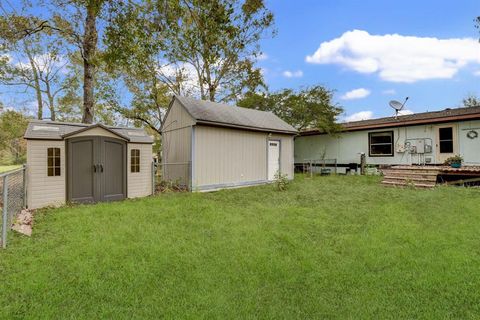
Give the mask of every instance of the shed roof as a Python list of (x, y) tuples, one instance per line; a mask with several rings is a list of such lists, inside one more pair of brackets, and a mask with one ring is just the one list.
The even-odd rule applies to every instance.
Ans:
[[(469, 120), (480, 119), (480, 106), (474, 106), (476, 107), (450, 108), (438, 111), (418, 113), (407, 115), (403, 115), (396, 117), (389, 117), (341, 123), (344, 131), (354, 131), (381, 128), (389, 128), (394, 127), (427, 124), (450, 122), (465, 120)], [(309, 135), (323, 133), (317, 129), (309, 129), (302, 132), (301, 135)]]
[(197, 123), (204, 124), (208, 124), (229, 127), (235, 127), (258, 131), (277, 132), (291, 134), (296, 134), (297, 130), (292, 126), (284, 121), (274, 114), (270, 112), (262, 111), (219, 103), (178, 96), (173, 97), (178, 100)]
[(76, 133), (79, 133), (93, 128), (100, 127), (117, 135), (122, 138), (127, 140), (132, 143), (153, 143), (153, 139), (141, 128), (133, 128), (109, 126), (98, 124), (91, 124), (73, 123), (37, 120), (33, 120), (28, 123), (27, 129), (24, 135), (24, 139), (47, 140), (61, 140)]

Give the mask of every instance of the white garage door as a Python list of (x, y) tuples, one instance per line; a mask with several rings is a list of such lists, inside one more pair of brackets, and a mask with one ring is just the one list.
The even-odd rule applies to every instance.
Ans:
[(268, 144), (268, 180), (272, 181), (273, 180), (275, 179), (275, 175), (280, 169), (280, 141), (269, 141)]

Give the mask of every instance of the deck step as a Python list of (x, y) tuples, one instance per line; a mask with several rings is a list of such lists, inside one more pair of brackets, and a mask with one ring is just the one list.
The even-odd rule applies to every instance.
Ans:
[(406, 182), (402, 182), (394, 181), (396, 182), (389, 181), (385, 181), (385, 180), (381, 182), (384, 186), (392, 186), (403, 187), (412, 186), (418, 188), (434, 188), (435, 186), (435, 184), (414, 183)]
[(391, 167), (381, 170), (384, 177), (382, 183), (383, 185), (388, 186), (400, 186), (398, 187), (412, 186), (420, 188), (431, 188), (435, 187), (439, 170), (426, 167)]
[(388, 178), (393, 179), (412, 180), (417, 181), (437, 181), (437, 176), (429, 176), (415, 175), (417, 176), (411, 175), (410, 175), (390, 174), (387, 174), (383, 176), (385, 180), (386, 179)]
[(410, 171), (406, 170), (404, 170), (386, 169), (382, 169), (384, 170), (380, 170), (385, 174), (385, 173), (392, 174), (397, 174), (401, 175), (405, 174), (416, 175), (430, 175), (435, 176), (439, 173), (438, 172), (434, 172), (413, 170)]
[(402, 174), (398, 174), (388, 173), (384, 173), (383, 175), (384, 177), (395, 178), (399, 178), (413, 180), (426, 180), (437, 181), (437, 176), (435, 175), (422, 175)]
[(405, 170), (393, 169), (384, 169), (380, 171), (384, 173), (388, 172), (388, 173), (407, 174), (432, 175), (436, 175), (440, 172), (433, 170)]
[(404, 172), (423, 172), (434, 173), (438, 173), (439, 171), (438, 169), (423, 167), (404, 168), (402, 167), (389, 167), (381, 170), (390, 170)]

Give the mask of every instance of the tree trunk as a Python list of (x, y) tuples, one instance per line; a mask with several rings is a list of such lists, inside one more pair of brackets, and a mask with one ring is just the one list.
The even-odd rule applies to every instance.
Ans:
[(83, 102), (84, 106), (82, 122), (85, 123), (93, 123), (94, 94), (94, 77), (95, 69), (94, 58), (96, 50), (98, 36), (96, 28), (96, 16), (98, 12), (98, 8), (99, 4), (95, 0), (87, 1), (87, 13), (85, 23), (85, 30), (83, 44), (84, 81), (83, 88), (84, 96), (84, 100)]
[(46, 88), (46, 92), (48, 99), (49, 102), (50, 118), (53, 121), (57, 120), (56, 119), (54, 103), (54, 97), (53, 97), (51, 92), (49, 80), (45, 82)]
[(25, 49), (25, 51), (28, 57), (30, 65), (31, 65), (33, 77), (34, 79), (34, 86), (37, 102), (38, 107), (37, 114), (37, 118), (38, 120), (42, 120), (43, 116), (43, 103), (41, 91), (40, 82), (38, 71), (35, 61), (26, 43), (24, 43)]

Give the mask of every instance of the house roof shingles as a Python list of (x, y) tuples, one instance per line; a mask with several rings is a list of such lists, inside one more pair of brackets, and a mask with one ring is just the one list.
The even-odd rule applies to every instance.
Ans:
[(121, 137), (128, 138), (129, 143), (153, 143), (153, 139), (146, 133), (144, 129), (138, 128), (117, 127), (111, 126), (100, 126), (97, 124), (91, 124), (73, 123), (37, 120), (31, 120), (28, 125), (24, 137), (25, 139), (48, 140), (63, 140), (65, 136), (71, 135), (78, 131), (84, 131), (90, 127), (104, 127), (117, 134)]
[[(480, 119), (480, 106), (474, 106), (476, 107), (454, 108), (449, 108), (440, 111), (426, 112), (406, 115), (402, 115), (397, 117), (389, 117), (341, 123), (344, 131), (353, 131), (383, 128), (388, 128), (402, 126), (439, 123), (463, 120), (467, 120)], [(309, 129), (301, 132), (301, 135), (310, 135), (322, 133), (322, 132), (316, 129)]]
[(267, 131), (296, 134), (297, 130), (292, 126), (270, 112), (262, 111), (202, 100), (198, 100), (186, 97), (176, 96), (175, 98), (184, 106), (187, 111), (194, 119), (198, 123), (202, 123), (230, 127), (237, 127), (260, 131)]

